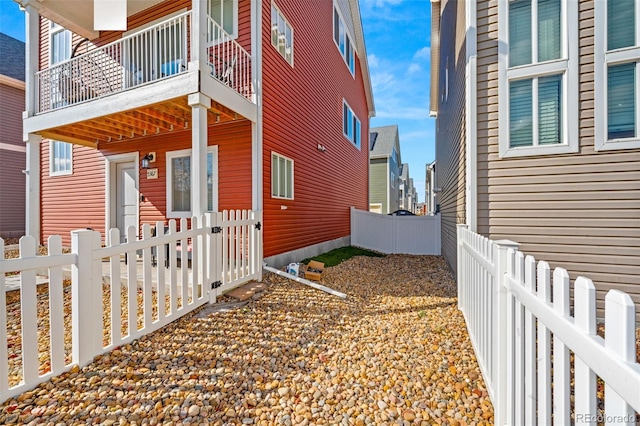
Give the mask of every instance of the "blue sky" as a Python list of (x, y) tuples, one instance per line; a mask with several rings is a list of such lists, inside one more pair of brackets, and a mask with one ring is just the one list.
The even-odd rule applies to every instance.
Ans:
[[(435, 158), (435, 120), (428, 118), (429, 98), (430, 34), (430, 0), (359, 0), (377, 116), (371, 119), (371, 127), (397, 124), (399, 128), (402, 161), (409, 164), (410, 175), (413, 179), (420, 201), (424, 201), (425, 177), (425, 164), (432, 162)], [(24, 15), (13, 0), (0, 0), (0, 32), (23, 41), (25, 37)]]
[(429, 117), (430, 53), (430, 12), (431, 6), (429, 0), (360, 0), (361, 13), (377, 116), (371, 119), (371, 127), (398, 124), (402, 162), (409, 164), (410, 176), (413, 178), (420, 202), (424, 202), (425, 178), (425, 165), (435, 160), (435, 120)]

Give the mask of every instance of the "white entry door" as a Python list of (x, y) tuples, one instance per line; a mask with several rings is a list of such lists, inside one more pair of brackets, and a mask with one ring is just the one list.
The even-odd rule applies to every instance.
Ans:
[(136, 176), (135, 177), (136, 170), (135, 163), (131, 162), (121, 163), (116, 164), (116, 227), (120, 230), (121, 242), (125, 242), (126, 230), (130, 225), (137, 229), (138, 223), (138, 192)]

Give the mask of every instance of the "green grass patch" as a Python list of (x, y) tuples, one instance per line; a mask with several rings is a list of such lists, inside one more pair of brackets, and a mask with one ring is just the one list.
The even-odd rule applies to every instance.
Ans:
[(351, 246), (338, 248), (311, 258), (304, 259), (302, 263), (308, 264), (311, 260), (315, 260), (324, 263), (326, 267), (336, 266), (342, 262), (356, 256), (384, 257), (386, 255), (360, 248)]

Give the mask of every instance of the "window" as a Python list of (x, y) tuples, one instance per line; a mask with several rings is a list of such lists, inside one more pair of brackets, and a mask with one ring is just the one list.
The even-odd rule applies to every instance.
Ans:
[(50, 141), (50, 176), (64, 175), (68, 175), (72, 174), (72, 144), (59, 141)]
[(293, 30), (291, 26), (276, 6), (272, 2), (271, 9), (271, 36), (272, 44), (281, 55), (289, 64), (293, 66)]
[(208, 0), (208, 13), (212, 20), (216, 22), (223, 30), (233, 38), (237, 38), (238, 34), (237, 27), (238, 29), (238, 4), (237, 0)]
[(360, 121), (346, 102), (347, 101), (343, 101), (343, 133), (346, 138), (350, 140), (359, 150), (361, 146), (361, 125)]
[(337, 7), (334, 6), (334, 40), (340, 52), (352, 75), (355, 73), (355, 55), (353, 46), (354, 46), (346, 30), (346, 26), (342, 17), (338, 11)]
[[(50, 65), (54, 65), (69, 59), (71, 55), (71, 32), (52, 21), (50, 24), (50, 46), (49, 55)], [(63, 106), (67, 103), (64, 98), (65, 93), (61, 93), (61, 87), (66, 87), (66, 84), (61, 84), (64, 80), (61, 79), (61, 74), (65, 71), (59, 68), (52, 72), (51, 97), (51, 104), (52, 108), (58, 108)]]
[(499, 98), (500, 156), (505, 157), (578, 152), (578, 92), (578, 10), (576, 2), (564, 2), (560, 0), (512, 0), (499, 3)]
[(595, 47), (594, 54), (595, 68), (594, 72), (595, 84), (595, 150), (640, 148), (640, 93), (638, 89), (638, 77), (640, 70), (640, 1), (636, 0), (595, 1)]
[[(191, 217), (191, 149), (169, 152), (167, 152), (167, 217), (174, 218)], [(210, 146), (207, 150), (207, 211), (217, 211), (217, 146)]]
[(63, 27), (51, 21), (50, 32), (51, 37), (50, 52), (50, 61), (51, 65), (61, 62), (70, 58), (71, 54), (71, 32)]
[(395, 188), (395, 176), (394, 172), (390, 172), (390, 184), (391, 188)]
[(294, 164), (293, 160), (272, 152), (271, 174), (272, 178), (272, 197), (274, 198), (293, 199), (293, 190)]

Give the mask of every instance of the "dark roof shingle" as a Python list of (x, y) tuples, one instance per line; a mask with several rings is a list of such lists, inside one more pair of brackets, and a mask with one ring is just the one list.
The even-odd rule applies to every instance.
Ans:
[(25, 81), (25, 43), (0, 32), (0, 74), (22, 81)]

